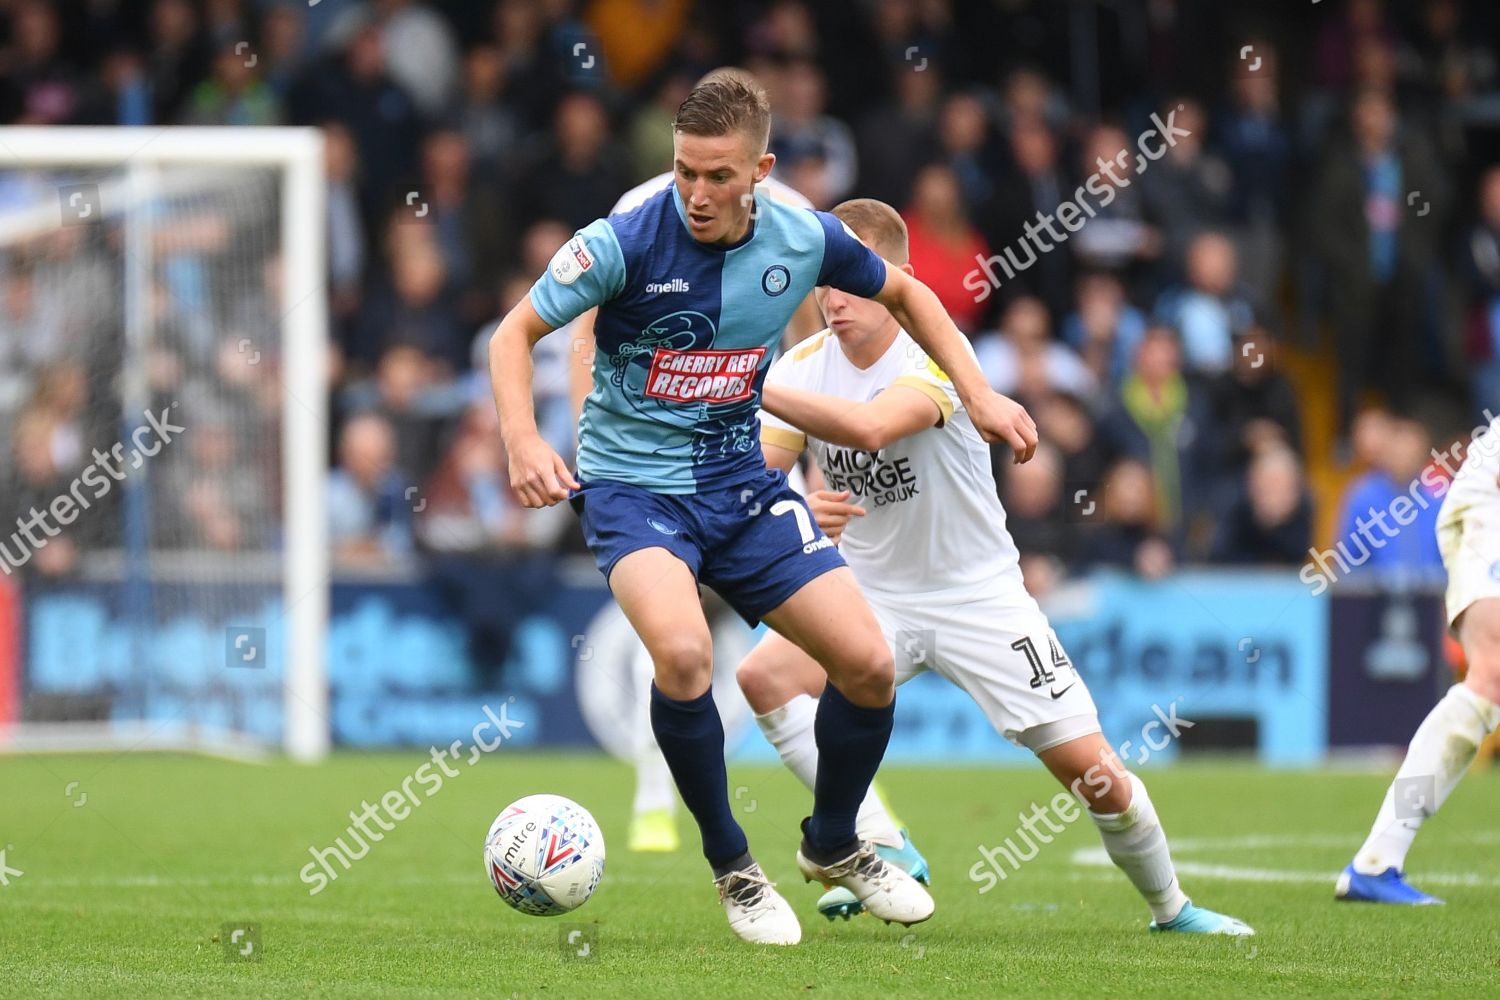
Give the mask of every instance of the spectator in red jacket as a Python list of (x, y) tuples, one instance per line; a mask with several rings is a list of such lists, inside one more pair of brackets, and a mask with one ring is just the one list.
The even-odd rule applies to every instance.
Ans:
[(908, 228), (911, 264), (916, 275), (933, 290), (958, 327), (971, 336), (976, 332), (984, 313), (984, 306), (964, 284), (964, 275), (975, 268), (976, 261), (989, 258), (989, 247), (967, 216), (956, 177), (950, 167), (932, 164), (918, 174), (910, 202), (903, 216)]

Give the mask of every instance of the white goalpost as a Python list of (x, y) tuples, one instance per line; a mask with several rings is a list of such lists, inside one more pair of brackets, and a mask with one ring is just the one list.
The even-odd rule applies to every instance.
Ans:
[[(92, 712), (99, 743), (200, 747), (279, 744), (294, 759), (313, 762), (327, 755), (331, 737), (326, 663), (329, 584), (326, 495), (328, 457), (326, 223), (322, 135), (316, 128), (169, 128), (0, 128), (0, 281), (13, 290), (12, 344), (0, 328), (0, 365), (21, 365), (34, 375), (0, 401), (0, 448), (31, 433), (80, 438), (79, 459), (136, 433), (153, 407), (185, 426), (183, 440), (123, 475), (119, 494), (58, 535), (48, 574), (33, 565), (13, 568), (26, 602), (46, 600), (49, 615), (26, 645), (41, 657), (40, 676), (22, 683), (22, 701), (68, 705), (92, 698), (109, 706)], [(81, 727), (66, 707), (0, 732), (0, 748), (76, 749), (90, 739), (56, 739)], [(48, 425), (33, 401), (41, 384), (67, 379), (70, 365), (86, 373), (82, 414)], [(117, 648), (64, 650), (71, 635), (106, 635)], [(56, 676), (74, 653), (93, 689)], [(268, 723), (269, 678), (279, 674), (280, 719)], [(4, 510), (0, 539), (9, 537), (17, 511)], [(259, 605), (240, 591), (256, 585), (267, 595)]]

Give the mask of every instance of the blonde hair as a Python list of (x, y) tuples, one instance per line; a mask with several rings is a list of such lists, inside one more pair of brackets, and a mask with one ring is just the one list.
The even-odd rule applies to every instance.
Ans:
[(860, 198), (846, 201), (834, 207), (831, 212), (846, 224), (858, 237), (883, 258), (898, 266), (909, 263), (909, 240), (907, 226), (897, 211), (887, 203), (872, 198)]

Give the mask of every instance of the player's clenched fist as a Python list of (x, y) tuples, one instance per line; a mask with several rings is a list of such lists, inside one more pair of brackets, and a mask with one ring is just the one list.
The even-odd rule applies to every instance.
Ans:
[(1039, 439), (1037, 426), (1024, 407), (1014, 400), (993, 391), (986, 391), (977, 398), (966, 402), (966, 407), (975, 426), (985, 441), (992, 443), (1006, 442), (1014, 449), (1015, 463), (1024, 463), (1033, 456)]
[(509, 470), (511, 487), (526, 508), (548, 507), (567, 499), (569, 491), (581, 488), (559, 454), (539, 436), (532, 435), (515, 444), (509, 451)]
[(820, 527), (833, 543), (838, 544), (851, 517), (866, 516), (865, 508), (846, 502), (851, 494), (848, 490), (841, 491), (819, 490), (809, 495), (807, 499), (815, 519)]

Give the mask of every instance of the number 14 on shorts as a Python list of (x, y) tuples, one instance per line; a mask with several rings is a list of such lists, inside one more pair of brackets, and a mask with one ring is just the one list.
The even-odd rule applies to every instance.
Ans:
[(1029, 683), (1033, 689), (1055, 684), (1058, 672), (1065, 670), (1073, 671), (1075, 675), (1073, 681), (1059, 690), (1054, 687), (1049, 692), (1054, 700), (1060, 697), (1077, 681), (1076, 670), (1054, 637), (1048, 636), (1050, 651), (1051, 667), (1046, 666), (1031, 637), (1026, 636), (1010, 644), (1011, 648), (1021, 652), (1026, 658), (1033, 674)]

